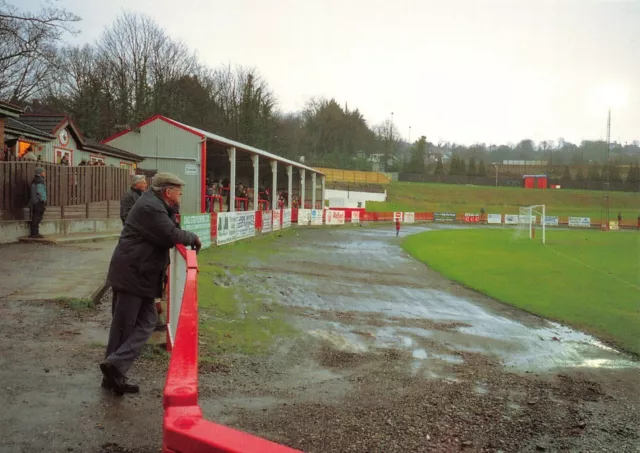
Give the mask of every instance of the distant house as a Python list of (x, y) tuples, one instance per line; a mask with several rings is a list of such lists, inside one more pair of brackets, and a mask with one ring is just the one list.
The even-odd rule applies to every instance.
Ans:
[(84, 137), (71, 118), (65, 115), (44, 115), (22, 114), (17, 117), (9, 118), (5, 121), (5, 135), (10, 138), (10, 142), (5, 142), (9, 149), (9, 154), (15, 159), (20, 159), (30, 147), (40, 160), (57, 164), (66, 163), (71, 166), (75, 166), (92, 163), (127, 168), (133, 173), (138, 163), (144, 159), (136, 154), (103, 144), (98, 141)]
[(369, 155), (368, 160), (372, 165), (372, 171), (377, 172), (384, 172), (387, 168), (392, 166), (400, 160), (394, 155), (388, 155), (386, 166), (384, 160), (385, 154), (379, 153)]

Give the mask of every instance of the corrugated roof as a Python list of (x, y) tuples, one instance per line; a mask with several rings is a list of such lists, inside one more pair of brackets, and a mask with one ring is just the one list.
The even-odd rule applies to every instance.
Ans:
[(229, 146), (234, 147), (238, 150), (246, 151), (289, 165), (291, 165), (297, 168), (305, 169), (318, 174), (323, 175), (325, 174), (315, 169), (302, 164), (276, 155), (245, 144), (240, 143), (200, 129), (179, 122), (172, 119), (169, 120), (187, 129), (189, 129), (215, 142)]
[(85, 143), (82, 149), (89, 150), (93, 150), (100, 153), (114, 157), (124, 158), (132, 161), (140, 162), (144, 160), (141, 156), (109, 145), (103, 144), (95, 140), (91, 139), (85, 139)]
[(23, 135), (31, 137), (35, 137), (40, 139), (44, 141), (49, 141), (55, 138), (54, 136), (23, 122), (23, 121), (10, 118), (5, 119), (5, 130), (12, 132), (18, 135)]
[(9, 103), (8, 102), (0, 101), (0, 113), (2, 113), (11, 117), (16, 117), (20, 115), (23, 111), (20, 107)]

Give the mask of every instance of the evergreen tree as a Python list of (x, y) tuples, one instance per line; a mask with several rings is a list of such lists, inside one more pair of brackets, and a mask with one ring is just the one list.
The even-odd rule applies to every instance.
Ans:
[(476, 161), (475, 157), (471, 157), (471, 158), (468, 165), (467, 174), (469, 176), (476, 176), (478, 172), (477, 171), (476, 165)]
[(436, 167), (434, 171), (434, 175), (443, 175), (444, 173), (444, 169), (441, 156), (438, 156), (437, 161)]
[(572, 179), (569, 166), (567, 165), (564, 166), (564, 171), (561, 179), (563, 180), (561, 181), (571, 181)]
[(485, 177), (487, 176), (487, 173), (484, 161), (480, 159), (479, 163), (477, 173), (478, 176)]
[(599, 166), (598, 164), (594, 162), (589, 166), (588, 175), (587, 177), (589, 181), (600, 181), (601, 179), (600, 171)]

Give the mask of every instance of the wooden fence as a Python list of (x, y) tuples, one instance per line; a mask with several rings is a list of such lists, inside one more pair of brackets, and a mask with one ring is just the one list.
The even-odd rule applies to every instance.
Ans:
[(71, 167), (45, 163), (19, 162), (0, 162), (0, 220), (23, 220), (29, 218), (30, 185), (37, 167), (41, 167), (46, 171), (47, 203), (46, 219), (118, 218), (119, 214), (119, 200), (130, 185), (130, 178), (129, 170), (113, 167), (85, 166)]

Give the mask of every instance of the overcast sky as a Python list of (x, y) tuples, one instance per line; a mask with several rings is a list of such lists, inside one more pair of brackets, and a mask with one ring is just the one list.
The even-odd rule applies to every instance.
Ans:
[[(256, 67), (272, 87), (284, 112), (301, 109), (309, 97), (335, 97), (338, 102), (359, 108), (371, 125), (392, 116), (403, 137), (425, 135), (432, 141), (446, 140), (469, 144), (476, 142), (516, 142), (523, 138), (579, 141), (606, 137), (607, 97), (613, 102), (612, 139), (623, 142), (640, 140), (640, 0), (216, 0), (57, 0), (83, 18), (77, 42), (92, 42), (123, 10), (150, 14), (172, 37), (182, 40), (195, 50), (203, 62), (213, 67), (229, 63)], [(21, 0), (26, 9), (41, 4), (39, 0)]]

